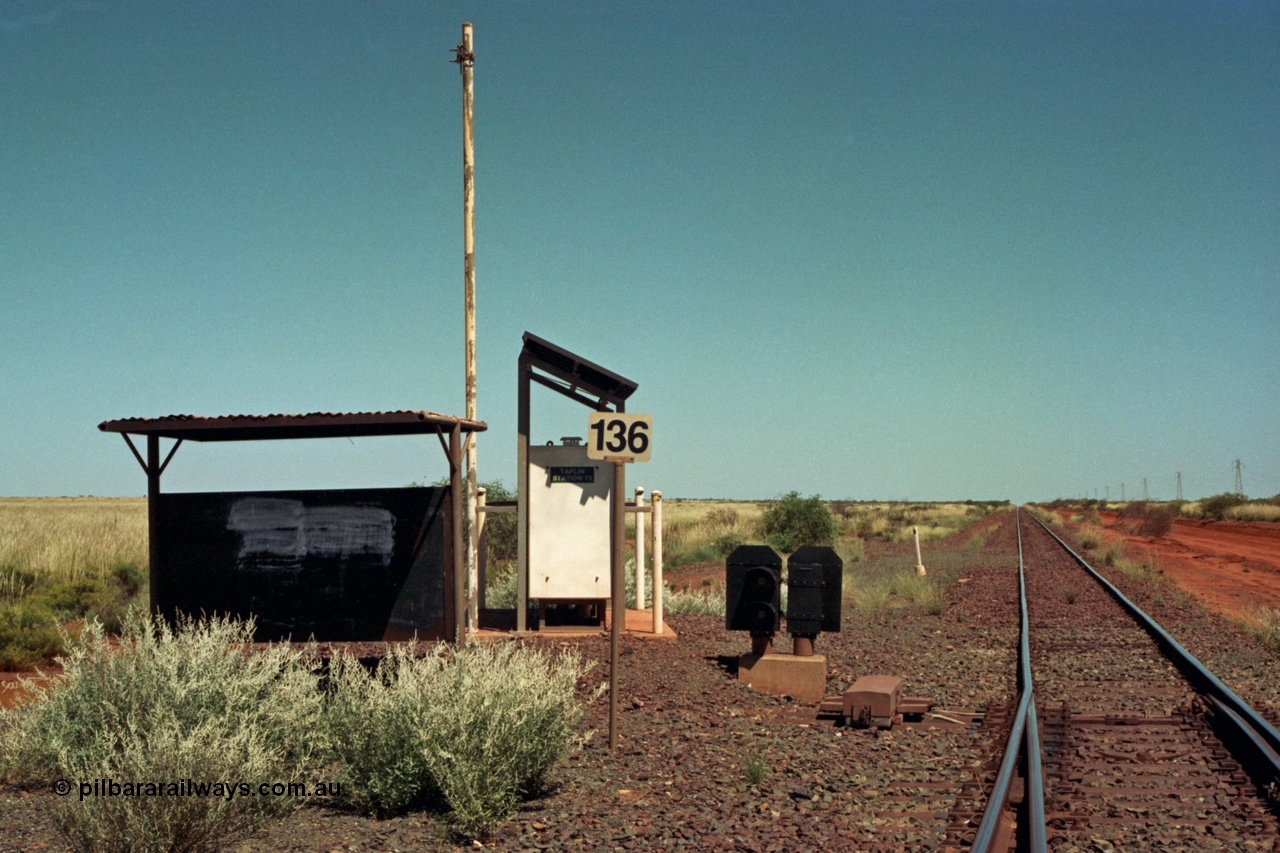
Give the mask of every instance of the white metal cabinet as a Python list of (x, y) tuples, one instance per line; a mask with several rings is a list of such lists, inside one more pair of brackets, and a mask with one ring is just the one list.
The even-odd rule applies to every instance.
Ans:
[(529, 599), (589, 600), (610, 598), (610, 533), (611, 527), (610, 498), (613, 482), (613, 464), (588, 459), (585, 446), (560, 445), (529, 447), (528, 549)]

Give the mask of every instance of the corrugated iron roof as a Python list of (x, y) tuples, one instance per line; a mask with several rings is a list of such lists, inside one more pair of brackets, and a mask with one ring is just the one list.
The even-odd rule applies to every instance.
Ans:
[(180, 414), (151, 418), (129, 418), (101, 422), (98, 427), (101, 431), (201, 441), (221, 441), (404, 435), (451, 430), (457, 424), (464, 434), (487, 430), (486, 422), (418, 410), (347, 413), (317, 412), (306, 414), (230, 415), (210, 417)]

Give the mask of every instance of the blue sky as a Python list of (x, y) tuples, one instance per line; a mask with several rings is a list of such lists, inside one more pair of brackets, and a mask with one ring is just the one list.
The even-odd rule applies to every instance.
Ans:
[[(673, 497), (769, 498), (791, 490), (849, 499), (1034, 499), (1086, 495), (1172, 497), (1177, 471), (1187, 498), (1231, 490), (1237, 457), (1250, 496), (1280, 493), (1280, 5), (1261, 2), (634, 2), (630, 3), (182, 2), (2, 0), (0, 29), (0, 495), (143, 494), (146, 481), (122, 440), (96, 430), (100, 420), (136, 416), (408, 409), (463, 414), (461, 81), (451, 56), (465, 20), (475, 23), (478, 359), (481, 479), (515, 483), (516, 358), (526, 329), (639, 382), (628, 409), (654, 416), (653, 461), (631, 467), (627, 480)], [(447, 473), (434, 438), (184, 445), (165, 474), (165, 490), (394, 486)], [(533, 440), (585, 434), (587, 409), (535, 387)]]

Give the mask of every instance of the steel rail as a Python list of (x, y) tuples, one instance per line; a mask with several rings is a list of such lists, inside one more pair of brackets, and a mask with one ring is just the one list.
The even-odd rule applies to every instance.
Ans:
[(1246, 742), (1254, 746), (1251, 753), (1236, 758), (1243, 765), (1261, 766), (1272, 774), (1271, 782), (1280, 781), (1280, 732), (1231, 690), (1157, 623), (1076, 553), (1042, 521), (1032, 514), (1041, 527), (1083, 568), (1103, 586), (1165, 650), (1173, 662), (1196, 689), (1211, 699), (1215, 707), (1229, 713), (1219, 714), (1218, 718), (1231, 725), (1239, 736), (1239, 742)]
[(1041, 745), (1034, 701), (1029, 644), (1029, 624), (1020, 519), (1021, 510), (1015, 507), (1015, 529), (1017, 534), (1019, 566), (1020, 624), (1018, 675), (1020, 698), (999, 770), (980, 825), (971, 848), (976, 853), (990, 853), (995, 842), (1002, 812), (1006, 807), (1019, 756), (1025, 753), (1027, 761), (1026, 800), (1029, 815), (1028, 822), (1029, 841), (1031, 853), (1042, 853), (1047, 850), (1047, 834), (1045, 820)]

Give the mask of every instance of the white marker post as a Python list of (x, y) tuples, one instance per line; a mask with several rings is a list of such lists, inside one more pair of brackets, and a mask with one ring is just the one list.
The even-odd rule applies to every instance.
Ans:
[(635, 486), (635, 542), (636, 561), (635, 572), (637, 610), (645, 609), (645, 552), (644, 487)]
[(625, 620), (625, 580), (622, 556), (624, 543), (625, 479), (625, 464), (650, 459), (651, 416), (616, 412), (593, 412), (588, 417), (587, 457), (614, 463), (612, 560), (611, 573), (612, 608), (610, 664), (609, 749), (614, 752), (617, 747), (617, 714), (620, 642)]
[(916, 575), (923, 577), (927, 574), (926, 569), (922, 562), (921, 554), (918, 531), (918, 527), (913, 526), (913, 533), (917, 558)]
[(652, 550), (653, 568), (652, 576), (653, 580), (653, 634), (658, 635), (663, 634), (663, 556), (662, 527), (662, 493), (655, 489), (651, 495), (653, 546)]

